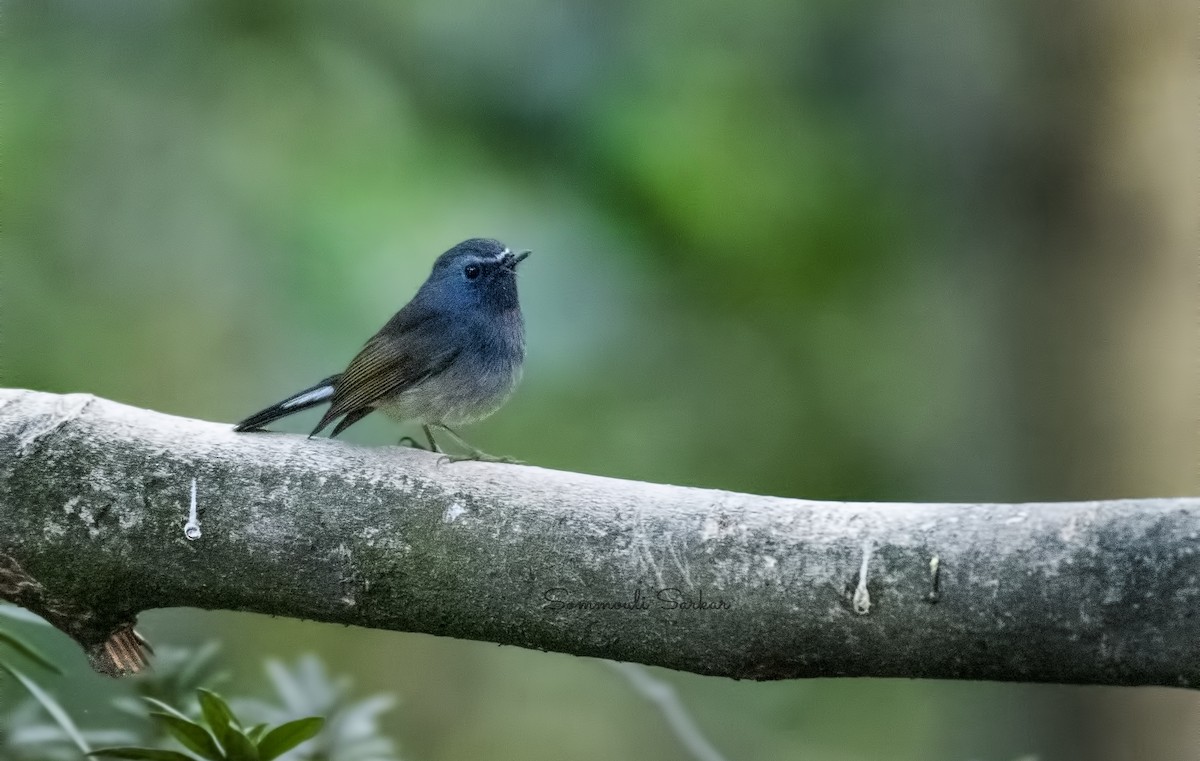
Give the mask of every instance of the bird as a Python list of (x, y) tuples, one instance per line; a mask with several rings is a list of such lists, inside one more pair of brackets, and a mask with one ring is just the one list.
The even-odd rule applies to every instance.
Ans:
[[(240, 421), (233, 431), (254, 432), (279, 419), (328, 402), (329, 406), (309, 436), (315, 436), (340, 417), (329, 436), (335, 437), (376, 409), (393, 419), (421, 424), (431, 451), (444, 454), (434, 437), (434, 429), (444, 432), (469, 453), (465, 455), (445, 455), (451, 461), (519, 462), (511, 458), (491, 455), (469, 444), (452, 428), (480, 421), (497, 411), (515, 390), (522, 377), (525, 352), (524, 322), (517, 293), (517, 267), (531, 252), (515, 253), (495, 239), (472, 238), (455, 245), (437, 258), (427, 279), (408, 303), (396, 313), (365, 344), (342, 373), (334, 374)], [(408, 436), (399, 442), (424, 449)]]

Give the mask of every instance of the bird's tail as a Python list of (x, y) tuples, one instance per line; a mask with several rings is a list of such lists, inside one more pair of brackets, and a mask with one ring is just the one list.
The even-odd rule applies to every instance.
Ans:
[(236, 425), (234, 430), (239, 432), (260, 430), (264, 426), (276, 420), (329, 401), (334, 393), (334, 387), (341, 375), (333, 375), (312, 386), (250, 416)]

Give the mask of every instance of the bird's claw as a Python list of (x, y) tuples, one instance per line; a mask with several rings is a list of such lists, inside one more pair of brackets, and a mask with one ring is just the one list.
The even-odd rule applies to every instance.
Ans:
[(483, 452), (475, 452), (475, 453), (459, 455), (443, 455), (438, 460), (438, 464), (469, 461), (493, 463), (516, 464), (525, 464), (525, 462), (511, 457), (491, 455)]

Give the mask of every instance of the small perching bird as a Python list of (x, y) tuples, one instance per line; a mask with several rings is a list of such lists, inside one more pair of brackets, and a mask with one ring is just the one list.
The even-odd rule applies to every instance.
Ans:
[(524, 325), (517, 294), (516, 269), (530, 252), (514, 253), (497, 240), (470, 238), (438, 257), (428, 278), (409, 303), (394, 315), (365, 345), (342, 373), (329, 377), (241, 421), (234, 431), (256, 431), (273, 421), (327, 402), (330, 406), (310, 435), (316, 435), (340, 417), (331, 434), (332, 438), (377, 409), (397, 420), (417, 422), (422, 426), (432, 451), (441, 452), (432, 434), (435, 427), (447, 433), (470, 453), (448, 459), (516, 462), (510, 458), (490, 456), (467, 443), (450, 427), (481, 421), (501, 407), (520, 381), (524, 358)]

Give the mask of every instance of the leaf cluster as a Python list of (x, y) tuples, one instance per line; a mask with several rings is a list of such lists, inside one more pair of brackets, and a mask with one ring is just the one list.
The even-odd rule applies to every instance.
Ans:
[[(383, 694), (352, 701), (348, 679), (331, 677), (318, 657), (308, 655), (290, 666), (272, 658), (266, 662), (266, 675), (274, 693), (273, 701), (241, 697), (227, 700), (211, 688), (228, 677), (214, 666), (218, 649), (214, 642), (199, 648), (158, 647), (153, 668), (125, 682), (135, 694), (114, 697), (113, 706), (136, 722), (137, 730), (120, 726), (81, 730), (51, 692), (23, 671), (24, 662), (61, 676), (64, 672), (28, 638), (0, 626), (0, 680), (11, 679), (31, 698), (5, 711), (0, 709), (0, 757), (14, 761), (76, 761), (82, 757), (187, 761), (396, 761), (394, 745), (378, 728), (378, 716), (394, 704), (392, 696)], [(0, 604), (0, 618), (46, 626), (44, 621), (15, 606)]]
[[(170, 735), (189, 751), (205, 761), (271, 761), (317, 735), (325, 723), (322, 717), (306, 717), (270, 727), (266, 724), (244, 727), (221, 696), (209, 690), (199, 688), (197, 695), (202, 715), (200, 720), (194, 720), (167, 704), (153, 698), (143, 698), (158, 710), (149, 714), (160, 723)], [(195, 757), (178, 751), (133, 746), (98, 749), (87, 754), (94, 757), (154, 761), (196, 761)]]

